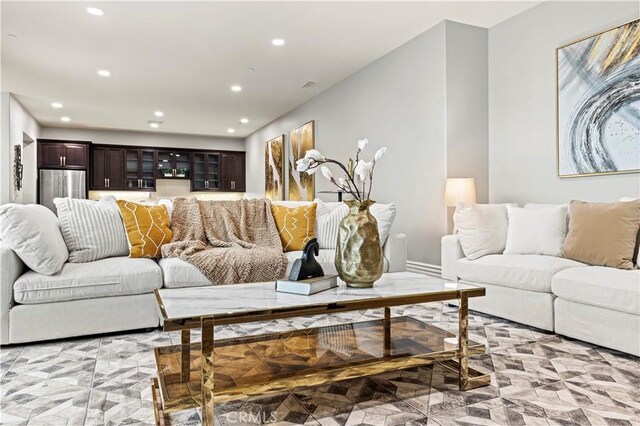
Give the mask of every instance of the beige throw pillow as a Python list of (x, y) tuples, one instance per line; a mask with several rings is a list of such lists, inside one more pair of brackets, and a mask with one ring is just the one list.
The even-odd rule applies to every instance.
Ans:
[(640, 227), (640, 200), (633, 202), (597, 203), (587, 203), (579, 201), (572, 201), (569, 210), (569, 230), (563, 248), (563, 257), (592, 265), (615, 267), (621, 269), (632, 269), (634, 253), (638, 231)]

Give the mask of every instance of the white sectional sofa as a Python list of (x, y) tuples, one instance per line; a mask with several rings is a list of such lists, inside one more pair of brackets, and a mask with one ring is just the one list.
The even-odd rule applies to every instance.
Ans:
[[(0, 344), (4, 345), (128, 330), (156, 327), (161, 323), (153, 290), (160, 287), (171, 288), (210, 285), (209, 281), (192, 265), (179, 259), (161, 259), (157, 262), (150, 259), (135, 259), (127, 257), (113, 257), (85, 263), (65, 263), (61, 271), (53, 275), (43, 275), (28, 269), (14, 251), (0, 240)], [(401, 234), (396, 235), (390, 234), (384, 246), (384, 272), (399, 272), (406, 270), (406, 237)], [(335, 250), (321, 249), (318, 259), (327, 274), (335, 273), (334, 260)], [(301, 256), (302, 251), (285, 253), (289, 259), (287, 274), (295, 260)]]
[(457, 235), (448, 235), (442, 238), (442, 278), (486, 287), (486, 297), (470, 299), (470, 309), (500, 317), (635, 355), (640, 357), (640, 269), (626, 270), (588, 265), (564, 258), (540, 255), (507, 255), (499, 254), (489, 255), (473, 260), (465, 259)]

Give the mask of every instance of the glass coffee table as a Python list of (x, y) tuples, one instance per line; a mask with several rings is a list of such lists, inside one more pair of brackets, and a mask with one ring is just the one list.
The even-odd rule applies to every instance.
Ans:
[[(163, 424), (165, 413), (201, 406), (203, 424), (214, 425), (214, 403), (344, 380), (431, 364), (436, 362), (457, 372), (461, 391), (489, 385), (490, 377), (468, 367), (469, 356), (485, 353), (485, 346), (468, 340), (468, 298), (484, 296), (486, 289), (410, 273), (384, 274), (372, 289), (351, 289), (342, 284), (337, 288), (309, 296), (277, 293), (273, 282), (155, 290), (158, 306), (164, 321), (163, 331), (181, 331), (181, 345), (154, 348), (158, 377), (152, 384), (156, 424)], [(380, 308), (385, 311), (382, 319), (219, 340), (214, 340), (214, 326)], [(457, 299), (459, 312), (459, 336), (408, 316), (391, 317), (391, 307)], [(190, 329), (202, 329), (201, 342), (191, 343)]]

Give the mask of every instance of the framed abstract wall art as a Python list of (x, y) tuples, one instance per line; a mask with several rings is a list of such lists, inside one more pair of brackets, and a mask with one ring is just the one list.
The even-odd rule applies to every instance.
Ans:
[(289, 132), (288, 159), (288, 168), (289, 172), (288, 187), (288, 199), (294, 201), (313, 201), (315, 195), (314, 180), (314, 176), (310, 175), (305, 172), (300, 173), (296, 169), (296, 161), (303, 158), (307, 150), (315, 148), (314, 131), (314, 120), (294, 129)]
[(266, 142), (265, 147), (265, 197), (271, 200), (284, 200), (284, 134), (277, 137)]
[(557, 160), (559, 177), (569, 177), (640, 172), (640, 19), (576, 41), (556, 49), (557, 91)]

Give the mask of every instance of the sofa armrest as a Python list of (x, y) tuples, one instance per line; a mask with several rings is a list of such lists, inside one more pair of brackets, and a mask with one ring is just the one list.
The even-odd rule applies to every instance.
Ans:
[(407, 255), (407, 251), (406, 234), (390, 234), (383, 248), (383, 254), (389, 264), (388, 272), (401, 272), (406, 271)]
[(9, 311), (13, 303), (13, 287), (14, 283), (23, 273), (26, 267), (14, 251), (10, 249), (7, 245), (0, 241), (0, 344), (9, 344)]
[(441, 238), (441, 275), (443, 279), (452, 280), (456, 280), (458, 279), (456, 267), (458, 260), (465, 257), (457, 235), (447, 235)]

